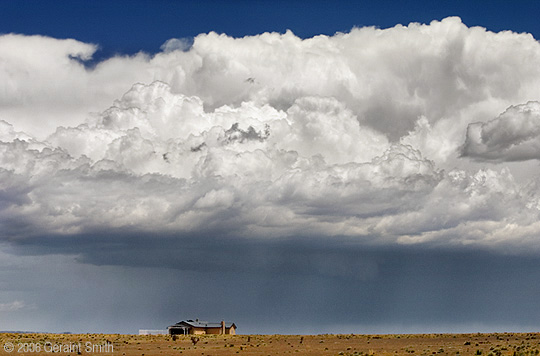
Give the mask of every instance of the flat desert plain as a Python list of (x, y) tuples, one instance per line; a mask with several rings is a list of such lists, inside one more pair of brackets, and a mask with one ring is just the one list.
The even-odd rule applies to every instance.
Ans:
[(202, 355), (206, 356), (231, 355), (316, 355), (478, 355), (538, 355), (540, 351), (540, 333), (449, 334), (377, 335), (360, 335), (356, 334), (338, 335), (217, 335), (197, 336), (180, 336), (174, 339), (169, 335), (147, 336), (116, 334), (51, 334), (1, 333), (0, 338), (0, 355), (49, 355), (53, 353), (59, 356), (90, 355), (141, 356), (182, 355)]

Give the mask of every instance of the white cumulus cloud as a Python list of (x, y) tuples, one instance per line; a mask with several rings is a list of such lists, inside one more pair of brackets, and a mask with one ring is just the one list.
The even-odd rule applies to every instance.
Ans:
[(129, 57), (113, 57), (87, 69), (82, 63), (96, 51), (95, 45), (35, 36), (7, 35), (0, 37), (1, 89), (5, 94), (0, 110), (0, 238), (11, 241), (39, 241), (40, 236), (90, 236), (94, 231), (132, 231), (181, 236), (200, 234), (241, 237), (346, 236), (373, 245), (422, 243), (445, 246), (515, 246), (538, 250), (540, 200), (534, 175), (528, 183), (514, 178), (511, 167), (477, 167), (461, 155), (494, 161), (538, 158), (538, 103), (533, 102), (540, 80), (540, 45), (531, 35), (508, 32), (493, 33), (479, 27), (468, 28), (456, 17), (425, 24), (413, 24), (386, 29), (360, 28), (335, 35), (301, 39), (291, 33), (272, 33), (236, 38), (213, 33), (197, 35), (191, 46), (169, 40), (154, 57), (142, 53)]
[(466, 140), (463, 149), (463, 155), (477, 159), (483, 160), (504, 161), (522, 161), (532, 159), (540, 159), (540, 103), (536, 101), (510, 107), (506, 111), (496, 118), (487, 122), (472, 123), (468, 126)]

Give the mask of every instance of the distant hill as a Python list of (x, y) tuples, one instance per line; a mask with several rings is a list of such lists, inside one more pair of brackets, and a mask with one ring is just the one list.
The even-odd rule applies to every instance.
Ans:
[(4, 330), (0, 330), (0, 333), (10, 333), (29, 334), (71, 334), (73, 333), (68, 331), (57, 333), (50, 332), (36, 331), (16, 331)]

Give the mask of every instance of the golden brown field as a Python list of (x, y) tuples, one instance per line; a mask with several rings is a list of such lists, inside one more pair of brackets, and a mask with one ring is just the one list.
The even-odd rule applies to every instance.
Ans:
[(322, 355), (498, 355), (538, 355), (540, 351), (540, 333), (451, 334), (380, 335), (234, 335), (220, 335), (198, 336), (198, 341), (190, 336), (181, 336), (174, 340), (169, 336), (146, 336), (115, 334), (5, 334), (0, 334), (0, 355), (49, 355), (53, 353), (59, 356), (90, 355), (143, 356), (174, 355), (202, 355), (206, 356), (231, 355)]

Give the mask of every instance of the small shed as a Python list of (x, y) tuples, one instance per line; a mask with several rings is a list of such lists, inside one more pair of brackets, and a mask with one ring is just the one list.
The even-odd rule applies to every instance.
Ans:
[(201, 321), (198, 319), (192, 320), (181, 321), (167, 328), (170, 335), (186, 335), (191, 334), (195, 335), (210, 334), (224, 334), (235, 335), (237, 327), (234, 323), (225, 323), (225, 321), (217, 322), (213, 322)]
[(167, 335), (169, 331), (165, 330), (153, 330), (143, 329), (139, 329), (139, 335)]

